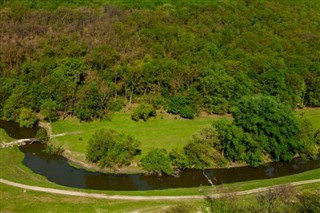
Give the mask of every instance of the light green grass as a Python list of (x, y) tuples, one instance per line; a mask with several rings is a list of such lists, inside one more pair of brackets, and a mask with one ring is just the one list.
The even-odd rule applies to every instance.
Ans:
[(5, 130), (0, 128), (0, 143), (3, 142), (10, 142), (14, 140), (14, 139), (9, 136), (6, 132)]
[(304, 117), (310, 121), (315, 129), (320, 129), (320, 108), (307, 108), (305, 109), (297, 111), (304, 116)]
[(1, 190), (1, 197), (0, 212), (29, 212), (33, 213), (38, 212), (66, 212), (70, 213), (75, 212), (123, 212), (129, 212), (150, 211), (167, 207), (178, 204), (177, 202), (171, 201), (122, 201), (108, 200), (89, 198), (59, 195), (30, 191), (25, 191), (21, 189), (0, 184)]
[(146, 122), (142, 121), (136, 122), (130, 119), (130, 114), (116, 113), (111, 121), (104, 121), (80, 122), (76, 119), (73, 118), (53, 123), (53, 134), (68, 132), (81, 132), (80, 134), (63, 136), (55, 138), (55, 141), (62, 145), (69, 150), (82, 153), (86, 152), (87, 143), (94, 132), (101, 128), (110, 128), (132, 136), (141, 142), (140, 147), (143, 155), (153, 148), (163, 148), (169, 151), (175, 147), (182, 147), (192, 139), (192, 135), (196, 133), (204, 127), (210, 125), (214, 122), (214, 118), (205, 117), (197, 118), (192, 120), (184, 119), (176, 119), (168, 116), (162, 119), (160, 114), (156, 119), (152, 118)]

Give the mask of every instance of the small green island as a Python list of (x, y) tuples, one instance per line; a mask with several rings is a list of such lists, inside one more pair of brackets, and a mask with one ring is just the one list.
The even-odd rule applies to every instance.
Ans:
[[(312, 0), (301, 1), (285, 0), (256, 1), (206, 0), (202, 1), (172, 0), (140, 0), (136, 1), (118, 0), (46, 0), (5, 0), (0, 2), (1, 19), (0, 66), (0, 212), (162, 212), (171, 213), (186, 212), (320, 212), (320, 25), (320, 4)], [(59, 165), (70, 172), (69, 177), (59, 170)], [(227, 179), (217, 178), (219, 172), (225, 172)], [(289, 172), (284, 169), (283, 165), (293, 165)], [(91, 176), (105, 176), (110, 179), (96, 179)], [(299, 171), (307, 161), (313, 163)], [(79, 171), (84, 177), (74, 178)], [(55, 181), (54, 176), (60, 176), (61, 182)]]

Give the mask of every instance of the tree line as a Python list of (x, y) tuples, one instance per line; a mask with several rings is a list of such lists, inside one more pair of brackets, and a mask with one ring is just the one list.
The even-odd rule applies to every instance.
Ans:
[[(151, 173), (162, 174), (172, 174), (174, 170), (194, 168), (199, 169), (203, 169), (213, 167), (222, 167), (229, 163), (242, 163), (254, 167), (258, 167), (269, 161), (274, 161), (289, 162), (295, 157), (299, 156), (305, 159), (309, 158), (316, 159), (319, 154), (320, 136), (320, 130), (315, 130), (309, 122), (302, 116), (296, 115), (292, 109), (282, 103), (280, 103), (273, 97), (261, 95), (254, 96), (245, 96), (238, 101), (235, 107), (231, 109), (233, 120), (221, 120), (214, 122), (211, 126), (204, 128), (197, 134), (183, 148), (175, 148), (168, 151), (164, 149), (154, 148), (150, 151), (144, 154), (140, 161), (140, 165), (147, 171)], [(139, 143), (129, 136), (125, 136), (112, 130), (103, 129), (97, 131), (90, 140), (87, 155), (87, 159), (91, 162), (98, 163), (103, 167), (119, 167), (129, 165), (136, 155), (141, 154), (139, 150)]]
[(232, 1), (189, 3), (169, 1), (145, 1), (127, 6), (121, 1), (115, 2), (99, 1), (93, 5), (86, 1), (78, 1), (73, 6), (63, 1), (50, 1), (56, 5), (48, 9), (39, 1), (5, 1), (0, 4), (1, 12), (0, 26), (2, 30), (0, 57), (0, 116), (10, 120), (24, 120), (24, 118), (34, 118), (33, 113), (41, 113), (42, 117), (52, 122), (59, 116), (75, 115), (82, 120), (101, 119), (108, 119), (110, 112), (119, 110), (126, 104), (145, 103), (191, 119), (200, 111), (221, 114), (230, 112), (240, 98), (247, 95), (262, 94), (275, 97), (281, 102), (291, 107), (320, 106), (320, 57), (318, 49), (320, 45), (319, 13), (319, 5), (314, 1), (297, 2), (293, 1)]

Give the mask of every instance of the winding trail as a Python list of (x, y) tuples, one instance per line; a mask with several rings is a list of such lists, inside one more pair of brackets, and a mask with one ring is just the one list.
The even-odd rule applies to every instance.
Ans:
[[(17, 187), (22, 189), (48, 193), (55, 194), (74, 196), (103, 199), (116, 200), (144, 201), (153, 200), (183, 200), (198, 199), (215, 198), (220, 198), (231, 193), (222, 193), (206, 195), (199, 195), (177, 196), (137, 196), (115, 195), (110, 195), (95, 193), (89, 193), (76, 191), (56, 189), (52, 188), (48, 188), (36, 186), (27, 185), (19, 183), (14, 182), (0, 178), (0, 182), (7, 185)], [(258, 193), (266, 191), (270, 189), (273, 189), (281, 185), (277, 185), (275, 186), (258, 188), (250, 190), (235, 192), (231, 194), (238, 195), (244, 195)], [(309, 180), (289, 183), (285, 185), (297, 186), (307, 184), (320, 182), (320, 179), (313, 180)]]

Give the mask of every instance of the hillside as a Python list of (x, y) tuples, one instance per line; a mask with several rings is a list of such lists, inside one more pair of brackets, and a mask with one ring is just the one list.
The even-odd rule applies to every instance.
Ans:
[(18, 120), (23, 108), (40, 113), (49, 120), (56, 120), (57, 113), (74, 115), (83, 120), (89, 120), (95, 118), (107, 118), (110, 111), (117, 111), (127, 104), (147, 102), (155, 106), (176, 114), (183, 113), (172, 108), (180, 106), (191, 115), (201, 111), (218, 114), (223, 114), (229, 111), (239, 98), (246, 95), (263, 94), (274, 96), (281, 101), (294, 107), (309, 106), (313, 107), (320, 106), (320, 28), (319, 3), (311, 0), (302, 2), (296, 1), (203, 1), (199, 2), (169, 1), (141, 1), (129, 4), (124, 1), (108, 1), (102, 0), (92, 1), (50, 1), (47, 5), (40, 1), (2, 1), (0, 26), (2, 30), (0, 57), (0, 116), (12, 120)]

